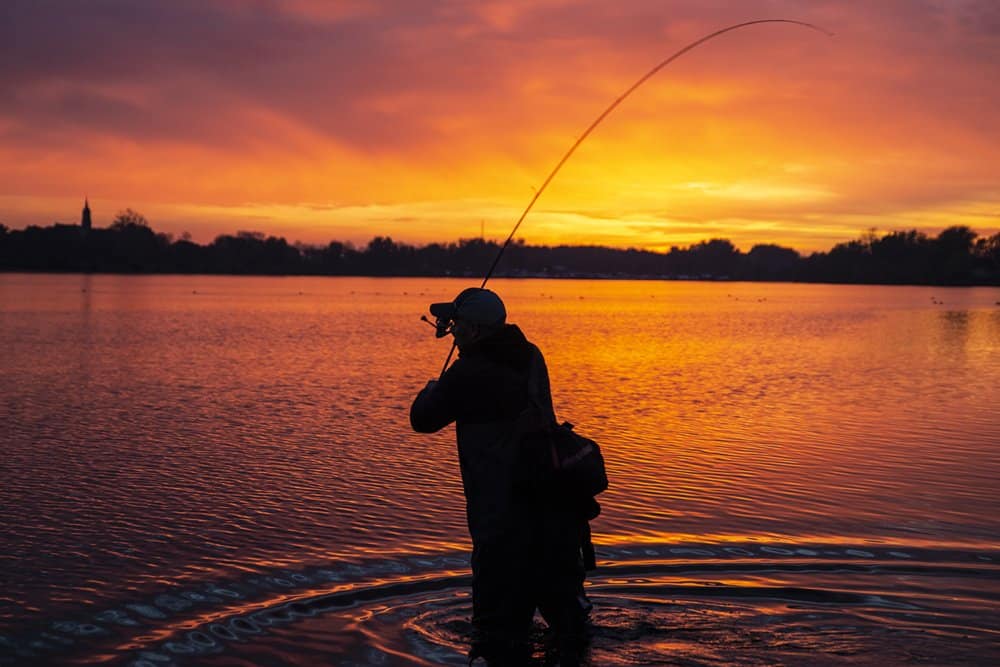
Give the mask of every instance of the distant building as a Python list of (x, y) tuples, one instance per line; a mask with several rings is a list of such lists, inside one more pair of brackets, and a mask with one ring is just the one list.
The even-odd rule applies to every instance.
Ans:
[(91, 212), (89, 207), (89, 203), (88, 198), (85, 198), (85, 205), (82, 211), (80, 226), (84, 231), (88, 231), (92, 228)]

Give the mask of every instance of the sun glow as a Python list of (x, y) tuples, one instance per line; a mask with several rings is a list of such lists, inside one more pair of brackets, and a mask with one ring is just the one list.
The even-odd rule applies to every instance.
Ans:
[[(604, 107), (664, 54), (718, 27), (719, 18), (693, 4), (640, 25), (603, 6), (541, 2), (507, 7), (457, 4), (453, 13), (417, 17), (351, 4), (331, 9), (301, 0), (279, 10), (282, 24), (262, 33), (245, 21), (255, 10), (225, 6), (207, 20), (240, 37), (231, 50), (207, 45), (196, 63), (178, 44), (185, 24), (166, 7), (148, 11), (164, 31), (124, 69), (100, 32), (111, 28), (68, 14), (57, 21), (86, 25), (87, 45), (52, 40), (54, 18), (26, 14), (18, 25), (25, 35), (11, 56), (21, 74), (9, 83), (20, 104), (0, 108), (0, 223), (15, 227), (74, 219), (82, 196), (89, 195), (98, 227), (127, 206), (144, 212), (156, 229), (208, 241), (216, 234), (252, 229), (316, 244), (335, 239), (363, 243), (377, 234), (416, 244), (487, 234), (502, 239), (562, 153)], [(714, 237), (728, 238), (741, 247), (777, 241), (807, 252), (855, 237), (869, 227), (934, 231), (953, 224), (971, 224), (981, 235), (997, 232), (1000, 117), (995, 91), (981, 85), (999, 76), (992, 43), (968, 17), (901, 7), (880, 14), (860, 8), (830, 12), (803, 10), (800, 19), (818, 21), (838, 33), (834, 39), (771, 25), (731, 33), (673, 63), (627, 100), (578, 150), (539, 202), (521, 232), (530, 243), (602, 244), (660, 249)], [(931, 29), (945, 19), (951, 28), (929, 48), (906, 33), (871, 28), (904, 20)], [(330, 37), (347, 29), (358, 38), (348, 44)], [(48, 69), (40, 68), (34, 47), (44, 48)]]

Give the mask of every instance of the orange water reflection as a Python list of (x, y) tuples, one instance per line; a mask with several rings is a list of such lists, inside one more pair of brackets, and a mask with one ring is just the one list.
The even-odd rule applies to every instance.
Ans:
[[(430, 437), (410, 433), (406, 414), (414, 392), (438, 372), (448, 346), (418, 320), (430, 302), (452, 297), (472, 280), (2, 275), (0, 279), (0, 326), (7, 349), (0, 362), (1, 418), (8, 427), (0, 502), (18, 520), (2, 526), (9, 546), (1, 557), (17, 614), (106, 596), (114, 591), (348, 558), (461, 552), (468, 546), (452, 432)], [(496, 280), (511, 317), (547, 355), (558, 413), (603, 445), (613, 483), (593, 531), (599, 545), (764, 542), (997, 547), (1000, 512), (994, 481), (1000, 477), (1000, 306), (999, 290), (719, 283)], [(33, 564), (36, 553), (49, 554), (45, 576)]]

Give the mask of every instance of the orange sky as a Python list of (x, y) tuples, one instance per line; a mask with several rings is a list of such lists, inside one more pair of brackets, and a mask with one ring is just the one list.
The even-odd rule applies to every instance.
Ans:
[(805, 251), (825, 249), (868, 230), (920, 229), (932, 234), (951, 224), (967, 224), (983, 235), (1000, 231), (1000, 8), (994, 0), (882, 0), (878, 3), (762, 1), (712, 2), (520, 0), (340, 2), (301, 0), (174, 0), (170, 2), (9, 0), (0, 5), (0, 222), (14, 228), (76, 219), (85, 193), (100, 227), (126, 206), (146, 214), (155, 229), (209, 241), (217, 234), (251, 229), (316, 244), (334, 239), (364, 243), (377, 233), (415, 244), (478, 236), (483, 221), (487, 237), (503, 238), (553, 165), (598, 113), (646, 70), (688, 42), (734, 22), (779, 17), (816, 22), (837, 34), (832, 39), (793, 25), (759, 25), (725, 35), (675, 61), (630, 98), (588, 139), (552, 184), (520, 230), (528, 243), (594, 243), (662, 249), (722, 236), (747, 251), (755, 243), (776, 242)]

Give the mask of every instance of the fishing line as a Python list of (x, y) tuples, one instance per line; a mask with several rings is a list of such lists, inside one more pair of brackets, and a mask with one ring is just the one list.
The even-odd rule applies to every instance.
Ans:
[[(678, 58), (702, 44), (728, 32), (752, 25), (768, 23), (782, 23), (802, 26), (832, 37), (833, 33), (811, 23), (788, 19), (761, 19), (736, 24), (713, 32), (683, 47), (655, 66), (633, 84), (607, 107), (587, 128), (562, 157), (548, 175), (541, 186), (535, 193), (498, 252), (483, 280), (480, 288), (484, 288), (491, 277), (505, 251), (524, 220), (542, 194), (556, 175), (581, 144), (604, 119), (638, 88), (662, 69)], [(446, 371), (454, 352), (456, 345), (454, 340), (444, 364), (441, 375)]]

